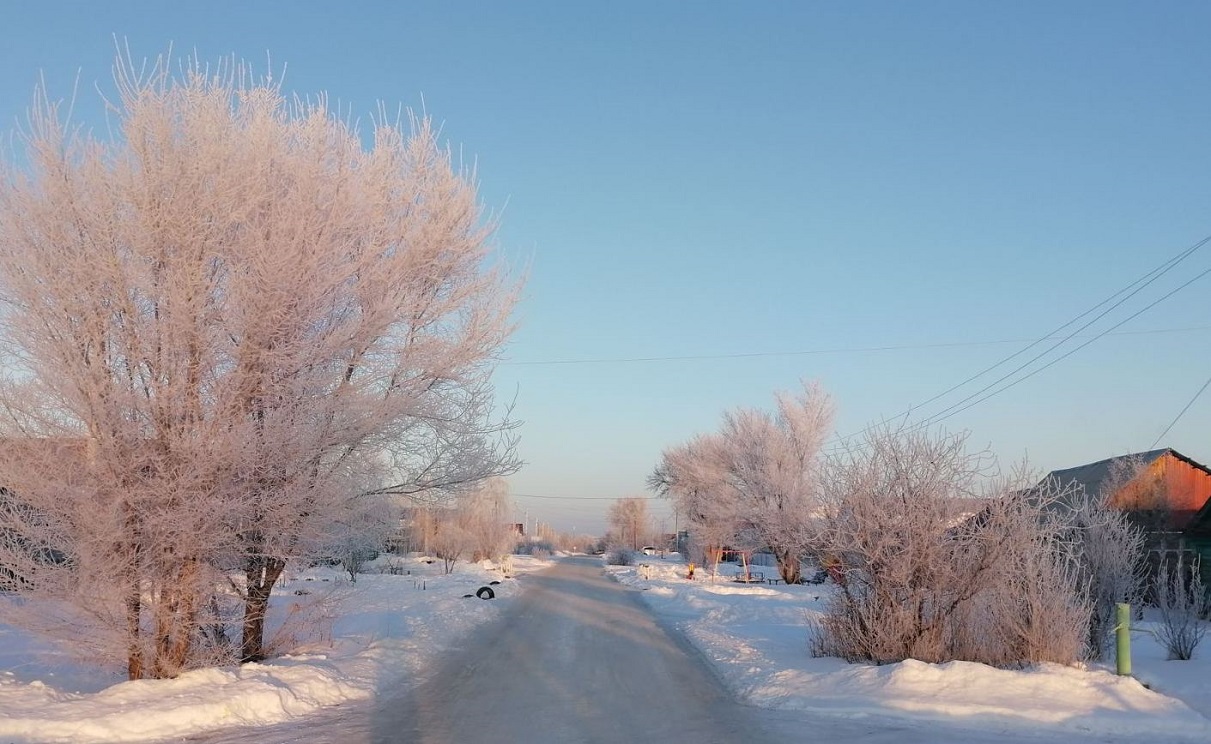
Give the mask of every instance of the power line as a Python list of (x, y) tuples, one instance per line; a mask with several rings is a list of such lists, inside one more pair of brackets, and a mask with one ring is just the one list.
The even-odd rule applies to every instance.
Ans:
[[(1018, 379), (956, 410), (952, 406), (918, 424), (919, 428), (939, 423), (1019, 384), (1083, 349), (1115, 329), (1137, 317), (1174, 294), (1210, 273), (1210, 267), (1186, 282), (1101, 333)], [(1006, 376), (959, 402), (965, 402), (994, 386), (1014, 373)]]
[[(1184, 260), (1195, 251), (1211, 241), (1210, 235), (1193, 246), (1114, 294), (1102, 302), (1061, 326), (1059, 330), (1069, 326), (1125, 292), (1126, 295), (1072, 332), (1000, 378), (940, 412), (934, 414), (921, 424), (927, 425), (932, 421), (940, 421), (950, 416), (941, 416), (987, 391), (1043, 358), (1116, 309)], [(1019, 354), (1041, 343), (1049, 337), (1053, 337), (1057, 330), (1015, 354), (980, 372), (921, 405), (925, 405), (961, 387), (1014, 358)], [(1122, 325), (1124, 321), (1093, 337), (1073, 351), (1081, 349)], [(1026, 376), (1024, 380), (1074, 352), (1070, 352)], [(1161, 297), (1161, 301), (1174, 294), (1175, 290)], [(1157, 304), (1159, 300), (1143, 308), (1146, 310)], [(1177, 288), (1180, 290), (1192, 282), (1188, 282)], [(1139, 315), (1141, 311), (1127, 318), (1129, 320)], [(966, 410), (966, 407), (954, 412)], [(988, 398), (981, 398), (979, 403)], [(1196, 278), (1200, 278), (1205, 272)], [(1008, 389), (1011, 385), (1002, 389)]]
[[(878, 352), (973, 347), (1027, 342), (1030, 338), (1006, 339), (856, 347), (841, 347), (807, 350), (688, 355), (684, 356), (595, 358), (553, 360), (499, 361), (498, 366), (582, 365), (682, 361), (704, 361), (734, 359)], [(1110, 335), (1147, 335), (1211, 330), (1211, 325), (1124, 331)], [(998, 366), (1038, 344), (1059, 336), (1049, 335), (1039, 339), (1035, 339), (1032, 344), (992, 366)], [(925, 405), (971, 381), (973, 377), (921, 404)], [(1078, 319), (1092, 311), (1085, 311)], [(986, 370), (974, 376), (985, 374)], [(1075, 321), (1071, 321), (1062, 328)]]
[(1157, 445), (1169, 432), (1173, 427), (1193, 405), (1208, 387), (1211, 386), (1211, 376), (1203, 385), (1151, 445), (1149, 449), (1154, 449)]
[[(922, 403), (912, 407), (892, 418), (900, 418), (963, 387), (1047, 340), (1054, 339), (1062, 331), (1108, 303), (1112, 305), (1048, 348), (992, 383), (910, 428), (917, 429), (937, 423), (972, 407), (1042, 371), (1117, 329), (1127, 322), (1174, 294), (1208, 273), (1211, 269), (1205, 271), (1108, 329), (1094, 336), (1074, 349), (1019, 379), (967, 405), (963, 405), (1021, 371), (1069, 341), (1114, 310), (1192, 255), (1211, 241), (1210, 234), (1108, 297), (1022, 349), (989, 366)], [(856, 436), (869, 432), (874, 427), (868, 426), (857, 432), (843, 437), (834, 437), (834, 450), (844, 442)], [(1113, 301), (1126, 293), (1117, 303)]]
[(1210, 235), (1195, 244), (1092, 307), (1020, 350), (937, 395), (922, 403), (918, 407), (927, 405), (981, 377), (1045, 341), (1055, 338), (1062, 331), (1129, 290), (1127, 295), (1043, 352), (1039, 354), (1007, 376), (1014, 374), (1069, 340), (1073, 339), (1082, 331), (1086, 329), (1183, 261), (1204, 245), (1211, 241)]

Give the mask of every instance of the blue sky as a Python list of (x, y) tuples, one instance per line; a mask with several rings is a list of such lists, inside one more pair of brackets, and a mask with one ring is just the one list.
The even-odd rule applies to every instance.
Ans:
[[(454, 146), (477, 161), (484, 205), (504, 212), (497, 240), (509, 262), (528, 277), (517, 333), (497, 376), (502, 396), (516, 399), (526, 468), (511, 481), (523, 510), (562, 529), (599, 530), (608, 498), (639, 493), (662, 448), (715, 427), (724, 408), (769, 404), (774, 391), (816, 378), (836, 397), (840, 434), (926, 401), (1083, 312), (1211, 232), (1211, 44), (1211, 7), (1201, 3), (712, 3), (708, 2), (322, 3), (43, 3), (6, 7), (0, 58), (0, 123), (6, 131), (22, 116), (40, 74), (64, 98), (79, 73), (81, 119), (98, 121), (94, 83), (107, 87), (115, 34), (127, 39), (135, 56), (154, 56), (168, 47), (208, 59), (231, 53), (263, 66), (267, 53), (299, 94), (326, 91), (356, 114), (370, 114), (378, 100), (428, 110)], [(1168, 332), (1106, 336), (1032, 378), (944, 421), (1009, 462), (1026, 456), (1041, 470), (1147, 449), (1211, 375), (1211, 279), (1200, 279), (1119, 330)], [(1211, 460), (1209, 391), (1161, 441), (1204, 463)], [(1089, 330), (1094, 335), (1211, 266), (1209, 245)], [(548, 365), (560, 361), (749, 354), (766, 356)], [(969, 386), (920, 410), (919, 421), (983, 385)]]

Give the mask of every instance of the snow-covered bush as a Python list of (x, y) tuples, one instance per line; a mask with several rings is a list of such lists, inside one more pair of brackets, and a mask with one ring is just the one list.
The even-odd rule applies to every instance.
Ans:
[(551, 540), (532, 538), (518, 544), (515, 548), (516, 554), (533, 556), (542, 553), (550, 554), (556, 549)]
[(1157, 638), (1166, 649), (1170, 660), (1189, 660), (1206, 633), (1208, 625), (1200, 620), (1211, 611), (1211, 606), (1201, 576), (1200, 566), (1197, 559), (1187, 572), (1184, 560), (1180, 560), (1172, 570), (1167, 563), (1161, 565), (1156, 586), (1156, 597), (1160, 620), (1155, 632)]
[(1025, 479), (988, 479), (985, 474), (992, 463), (985, 453), (968, 453), (963, 436), (939, 436), (925, 431), (884, 427), (828, 464), (819, 546), (822, 561), (838, 579), (838, 588), (816, 630), (812, 652), (857, 661), (889, 663), (911, 658), (929, 662), (964, 660), (1006, 666), (1042, 661), (1072, 663), (1083, 657), (1090, 608), (1079, 590), (1080, 570), (1065, 511), (1049, 508), (1063, 495), (1050, 487), (1029, 492), (1014, 487)]
[(1079, 567), (1081, 593), (1091, 612), (1088, 625), (1087, 656), (1092, 659), (1102, 659), (1109, 646), (1115, 624), (1116, 604), (1121, 603), (1135, 603), (1139, 601), (1145, 565), (1143, 560), (1144, 538), (1141, 529), (1130, 521), (1126, 513), (1110, 506), (1107, 492), (1095, 495), (1073, 492), (1068, 499), (1072, 506), (1068, 513), (1068, 541), (1075, 549)]
[(607, 565), (626, 566), (634, 565), (634, 552), (624, 547), (616, 547), (607, 551), (604, 556), (605, 561)]

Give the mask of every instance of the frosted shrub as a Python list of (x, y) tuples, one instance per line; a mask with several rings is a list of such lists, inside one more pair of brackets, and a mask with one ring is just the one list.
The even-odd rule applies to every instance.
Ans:
[(1108, 648), (1115, 624), (1116, 604), (1121, 603), (1134, 603), (1139, 601), (1142, 582), (1144, 537), (1140, 529), (1130, 522), (1126, 514), (1110, 506), (1104, 495), (1092, 496), (1078, 492), (1069, 497), (1074, 505), (1068, 515), (1067, 539), (1074, 548), (1080, 575), (1079, 585), (1085, 602), (1089, 605), (1090, 617), (1088, 624), (1087, 657), (1093, 659), (1102, 659)]
[(1042, 661), (1072, 664), (1084, 656), (1089, 607), (1077, 588), (1081, 575), (1064, 511), (1049, 509), (1063, 494), (1049, 488), (1026, 493), (1002, 479), (981, 490), (990, 461), (984, 453), (968, 454), (963, 436), (938, 436), (922, 431), (881, 428), (865, 441), (828, 465), (819, 549), (826, 565), (836, 566), (839, 586), (815, 632), (813, 653), (881, 664), (912, 658), (928, 662), (965, 660), (1007, 667)]
[(619, 547), (611, 549), (604, 554), (606, 565), (626, 566), (634, 565), (634, 552), (628, 549)]
[(1195, 561), (1190, 570), (1188, 580), (1183, 561), (1179, 561), (1172, 571), (1166, 563), (1161, 566), (1157, 579), (1156, 592), (1160, 621), (1156, 630), (1156, 637), (1166, 649), (1170, 660), (1189, 660), (1206, 633), (1208, 625), (1200, 620), (1211, 611), (1211, 607), (1201, 575), (1199, 562)]

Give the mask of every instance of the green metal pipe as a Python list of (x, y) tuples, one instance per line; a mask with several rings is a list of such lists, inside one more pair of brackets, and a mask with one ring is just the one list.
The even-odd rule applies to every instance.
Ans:
[(1126, 603), (1117, 603), (1116, 608), (1116, 671), (1119, 676), (1131, 676), (1130, 609), (1130, 605)]

